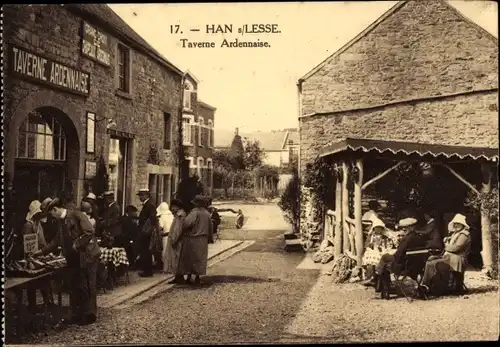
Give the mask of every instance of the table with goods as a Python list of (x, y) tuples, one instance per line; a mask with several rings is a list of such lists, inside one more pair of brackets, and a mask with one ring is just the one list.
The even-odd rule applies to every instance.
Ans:
[[(6, 292), (13, 292), (17, 297), (17, 310), (18, 316), (15, 324), (17, 333), (26, 327), (27, 323), (30, 318), (27, 314), (25, 306), (23, 304), (23, 291), (30, 289), (34, 290), (51, 288), (51, 282), (56, 282), (57, 306), (53, 305), (58, 311), (54, 313), (60, 321), (62, 312), (62, 287), (61, 283), (64, 277), (66, 266), (66, 261), (64, 257), (55, 255), (51, 253), (47, 255), (35, 258), (27, 255), (25, 259), (9, 261), (5, 266), (5, 275), (6, 275), (4, 287)], [(52, 303), (44, 301), (44, 324), (49, 316), (49, 307)], [(52, 289), (48, 292), (52, 295)], [(50, 302), (54, 299), (49, 297)]]

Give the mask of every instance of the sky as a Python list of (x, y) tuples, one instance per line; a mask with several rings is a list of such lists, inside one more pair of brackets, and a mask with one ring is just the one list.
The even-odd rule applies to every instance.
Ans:
[[(394, 5), (398, 1), (376, 1), (370, 2), (357, 1), (353, 2), (265, 3), (214, 3), (136, 4), (110, 4), (109, 6), (152, 46), (171, 62), (184, 71), (189, 70), (199, 81), (198, 98), (217, 108), (215, 119), (215, 129), (233, 130), (237, 127), (241, 132), (274, 130), (298, 127), (298, 95), (296, 83), (300, 78), (358, 34)], [(498, 7), (495, 1), (448, 1), (464, 15), (498, 37)], [(270, 34), (237, 34), (238, 28), (245, 24), (277, 24), (280, 33)], [(224, 37), (229, 41), (239, 40), (266, 41), (271, 45), (267, 48), (220, 48)], [(206, 25), (233, 24), (233, 34), (206, 34)], [(182, 48), (182, 38), (192, 41), (215, 41), (216, 48)], [(171, 25), (174, 32), (177, 24), (183, 33), (171, 33)], [(201, 29), (198, 33), (189, 29)]]

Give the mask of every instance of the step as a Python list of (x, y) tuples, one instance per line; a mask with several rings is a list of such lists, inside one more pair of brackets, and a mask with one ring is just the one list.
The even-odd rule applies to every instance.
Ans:
[(298, 239), (299, 237), (299, 235), (295, 233), (291, 232), (287, 232), (283, 234), (283, 235), (286, 241), (287, 240), (291, 240)]
[(300, 239), (293, 239), (291, 240), (285, 240), (285, 251), (290, 252), (296, 252), (298, 251), (303, 252), (303, 250)]

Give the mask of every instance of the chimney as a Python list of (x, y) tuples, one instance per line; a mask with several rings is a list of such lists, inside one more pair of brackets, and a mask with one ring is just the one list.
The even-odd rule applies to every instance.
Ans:
[(238, 135), (239, 135), (239, 128), (235, 128), (235, 136)]

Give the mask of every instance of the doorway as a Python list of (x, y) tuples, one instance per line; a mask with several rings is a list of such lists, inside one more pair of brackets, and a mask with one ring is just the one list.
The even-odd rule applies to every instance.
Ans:
[(109, 151), (109, 158), (108, 162), (109, 168), (109, 187), (115, 194), (116, 200), (120, 207), (123, 215), (126, 206), (130, 200), (130, 192), (127, 188), (130, 177), (130, 172), (131, 168), (130, 161), (130, 139), (111, 136), (110, 140)]

